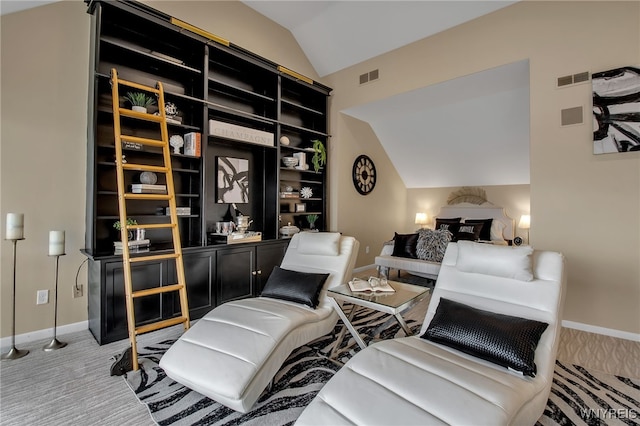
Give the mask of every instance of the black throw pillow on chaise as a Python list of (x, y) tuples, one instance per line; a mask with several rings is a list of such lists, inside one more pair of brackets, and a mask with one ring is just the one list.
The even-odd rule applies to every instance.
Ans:
[(434, 316), (422, 338), (459, 350), (465, 353), (519, 372), (524, 375), (534, 377), (536, 373), (536, 366), (534, 362), (535, 351), (542, 334), (547, 328), (548, 324), (534, 320), (501, 314), (475, 308), (449, 299), (441, 298)]
[(323, 285), (330, 273), (311, 273), (301, 272), (284, 269), (276, 266), (273, 270), (262, 292), (261, 296), (284, 300), (302, 304), (309, 306), (315, 309), (319, 302), (319, 296)]

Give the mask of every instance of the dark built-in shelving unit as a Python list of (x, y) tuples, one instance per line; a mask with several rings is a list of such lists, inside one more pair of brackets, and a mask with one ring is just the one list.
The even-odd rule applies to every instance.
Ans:
[[(114, 255), (113, 241), (118, 237), (113, 225), (118, 219), (114, 136), (110, 76), (111, 69), (116, 68), (120, 78), (150, 86), (162, 81), (166, 100), (178, 108), (177, 122), (168, 122), (169, 136), (201, 133), (200, 156), (172, 154), (172, 166), (178, 207), (189, 207), (189, 214), (180, 216), (179, 224), (185, 264), (191, 316), (196, 319), (218, 304), (233, 299), (258, 295), (273, 266), (280, 263), (288, 242), (279, 236), (279, 228), (290, 223), (307, 228), (306, 215), (317, 214), (316, 228), (323, 230), (327, 225), (326, 166), (316, 172), (311, 164), (313, 140), (319, 140), (328, 148), (328, 99), (331, 89), (220, 38), (135, 1), (87, 1), (92, 27), (88, 130), (87, 199), (85, 253), (90, 258), (89, 307), (90, 329), (100, 344), (127, 337), (121, 255)], [(247, 203), (237, 204), (238, 209), (253, 220), (250, 230), (262, 232), (262, 241), (237, 244), (213, 244), (209, 234), (215, 230), (215, 223), (234, 213), (229, 204), (216, 202), (217, 157), (229, 157), (249, 160), (249, 198)], [(274, 145), (264, 145), (210, 135), (209, 120), (227, 123), (273, 134)], [(179, 310), (171, 295), (136, 300), (136, 317), (142, 323), (174, 316)], [(172, 261), (159, 261), (155, 264), (133, 268), (140, 279), (134, 281), (170, 282), (175, 268)], [(129, 217), (144, 223), (158, 223), (168, 220), (161, 209), (148, 203), (128, 204)], [(133, 163), (161, 161), (159, 150), (124, 146), (126, 160)], [(169, 231), (149, 229), (146, 236), (151, 242), (150, 251), (163, 252), (171, 241)], [(158, 139), (153, 127), (123, 120), (121, 133)], [(306, 153), (308, 169), (286, 168), (281, 160), (296, 153)], [(280, 196), (289, 186), (297, 193), (304, 187), (311, 189), (312, 197)], [(139, 183), (139, 175), (128, 175), (127, 185)], [(283, 135), (290, 141), (287, 145), (279, 143)]]

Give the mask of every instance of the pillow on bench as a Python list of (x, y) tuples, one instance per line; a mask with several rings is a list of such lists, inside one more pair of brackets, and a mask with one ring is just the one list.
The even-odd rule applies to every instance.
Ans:
[(418, 233), (418, 237), (416, 249), (417, 259), (441, 263), (448, 244), (452, 239), (452, 233), (445, 229), (439, 229), (435, 230), (427, 229), (421, 229)]

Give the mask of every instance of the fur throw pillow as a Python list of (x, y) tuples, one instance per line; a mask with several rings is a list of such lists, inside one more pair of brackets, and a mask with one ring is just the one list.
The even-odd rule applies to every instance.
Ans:
[(453, 236), (451, 232), (445, 229), (434, 230), (428, 229), (421, 229), (418, 233), (418, 240), (416, 246), (416, 254), (419, 259), (435, 262), (441, 262), (444, 256), (447, 247)]

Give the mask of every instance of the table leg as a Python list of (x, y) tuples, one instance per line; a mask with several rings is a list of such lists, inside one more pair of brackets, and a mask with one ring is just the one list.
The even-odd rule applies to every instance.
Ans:
[[(353, 305), (348, 317), (343, 310), (340, 304), (333, 298), (329, 297), (329, 299), (333, 306), (335, 310), (343, 322), (343, 323), (352, 335), (360, 347), (362, 349), (366, 348), (366, 345), (355, 328), (352, 326), (351, 320), (355, 314), (357, 306)], [(329, 357), (332, 358), (335, 356), (340, 345), (341, 344), (345, 334), (345, 329), (342, 329), (340, 333), (333, 349)]]
[(394, 314), (394, 316), (402, 329), (405, 333), (406, 336), (411, 336), (412, 334), (411, 330), (410, 329), (400, 314), (401, 313), (396, 313), (398, 314)]

